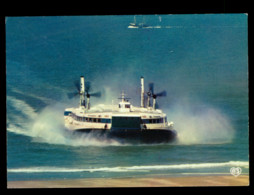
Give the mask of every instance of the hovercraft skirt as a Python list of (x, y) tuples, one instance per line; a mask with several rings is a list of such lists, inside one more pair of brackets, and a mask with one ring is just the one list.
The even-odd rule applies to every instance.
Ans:
[(174, 141), (176, 138), (176, 132), (172, 130), (163, 130), (159, 129), (151, 130), (134, 130), (126, 129), (116, 130), (94, 129), (79, 129), (74, 131), (79, 132), (93, 134), (96, 136), (102, 136), (106, 138), (113, 138), (119, 139), (123, 141), (132, 142), (151, 143), (166, 143)]

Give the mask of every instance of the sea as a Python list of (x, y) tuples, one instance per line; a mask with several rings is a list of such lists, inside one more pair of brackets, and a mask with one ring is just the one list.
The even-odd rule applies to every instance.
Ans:
[[(34, 180), (55, 180), (89, 178), (173, 177), (195, 175), (230, 175), (237, 169), (239, 174), (249, 175), (249, 151), (248, 68), (248, 14), (173, 14), (133, 15), (84, 15), (62, 16), (21, 16), (5, 17), (6, 33), (6, 129), (7, 181)], [(158, 106), (167, 114), (168, 121), (173, 121), (177, 136), (175, 142), (152, 144), (123, 141), (113, 138), (100, 137), (89, 134), (74, 134), (64, 128), (64, 108), (79, 107), (79, 97), (68, 99), (68, 93), (76, 92), (75, 82), (79, 81), (80, 76), (84, 76), (85, 80), (91, 82), (91, 92), (102, 91), (102, 97), (91, 97), (90, 104), (94, 108), (107, 104), (117, 104), (121, 93), (125, 93), (132, 105), (140, 107), (140, 76), (144, 77), (146, 92), (150, 83), (154, 83), (154, 92), (167, 91), (167, 97), (157, 97)], [(134, 18), (138, 24), (143, 23), (147, 25), (142, 28), (128, 28), (129, 24), (134, 22)]]

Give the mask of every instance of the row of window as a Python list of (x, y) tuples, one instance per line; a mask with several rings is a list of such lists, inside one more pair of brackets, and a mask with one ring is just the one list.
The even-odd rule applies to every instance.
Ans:
[[(105, 118), (94, 118), (84, 117), (80, 117), (75, 115), (70, 112), (65, 112), (64, 114), (65, 116), (72, 115), (73, 119), (77, 121), (86, 122), (104, 123), (111, 123), (111, 119)], [(163, 118), (151, 119), (142, 119), (142, 123), (145, 124), (149, 124), (164, 123), (164, 118), (166, 123), (167, 121), (167, 117)], [(123, 120), (129, 120), (129, 118), (127, 117), (122, 117)]]
[(64, 114), (64, 116), (72, 116), (73, 119), (77, 121), (84, 122), (88, 122), (103, 123), (111, 123), (111, 119), (103, 118), (97, 118), (81, 117), (77, 116), (70, 111), (65, 111)]
[(124, 106), (120, 104), (119, 103), (119, 108), (130, 108), (130, 104), (125, 104)]
[[(159, 118), (155, 119), (142, 119), (143, 124), (147, 124), (160, 123), (164, 123), (164, 122), (163, 118)], [(165, 116), (164, 120), (165, 118), (165, 122), (167, 122), (167, 118)]]
[[(93, 118), (81, 117), (74, 115), (73, 116), (74, 120), (82, 122), (87, 122), (102, 123), (111, 123), (111, 119), (101, 118)], [(160, 119), (142, 119), (142, 123), (145, 124), (149, 124), (164, 123), (163, 118), (158, 118)], [(125, 120), (129, 120), (127, 116), (126, 118), (122, 118)], [(165, 117), (165, 121), (166, 123), (166, 119)]]
[(102, 123), (111, 123), (111, 119), (103, 118), (93, 118), (85, 117), (81, 117), (74, 115), (71, 116), (75, 119), (74, 120), (82, 122), (87, 122)]

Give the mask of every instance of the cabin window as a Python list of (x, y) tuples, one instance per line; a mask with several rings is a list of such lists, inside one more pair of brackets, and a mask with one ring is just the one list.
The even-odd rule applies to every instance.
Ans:
[(142, 121), (144, 124), (148, 124), (159, 123), (163, 123), (164, 118), (159, 118), (155, 119), (142, 119)]
[(68, 116), (73, 112), (69, 111), (65, 111), (64, 114), (64, 116)]
[(111, 123), (111, 119), (104, 119), (106, 118), (100, 120), (102, 121), (100, 122), (105, 123)]
[(130, 105), (128, 104), (124, 106), (126, 107), (124, 108), (130, 108)]

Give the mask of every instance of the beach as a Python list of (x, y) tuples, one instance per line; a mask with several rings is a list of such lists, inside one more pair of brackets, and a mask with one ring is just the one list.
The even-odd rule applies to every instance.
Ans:
[(249, 186), (249, 175), (241, 175), (237, 177), (227, 175), (221, 176), (196, 176), (174, 177), (159, 177), (137, 178), (98, 178), (80, 179), (76, 179), (56, 180), (40, 181), (36, 180), (32, 181), (11, 181), (7, 182), (7, 188), (88, 188), (121, 187), (185, 187), (196, 186), (194, 187), (203, 186)]

